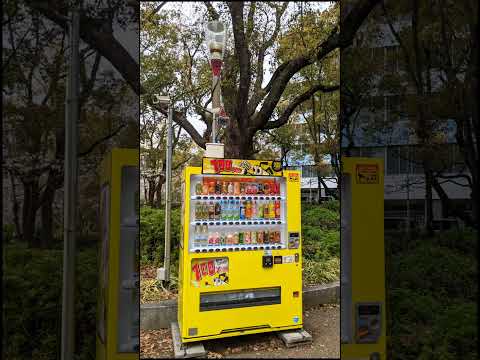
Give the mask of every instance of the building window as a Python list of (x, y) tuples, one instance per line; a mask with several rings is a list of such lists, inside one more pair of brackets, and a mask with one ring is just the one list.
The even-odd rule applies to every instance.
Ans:
[(399, 69), (399, 47), (397, 46), (389, 46), (385, 47), (385, 72), (388, 74), (397, 73)]

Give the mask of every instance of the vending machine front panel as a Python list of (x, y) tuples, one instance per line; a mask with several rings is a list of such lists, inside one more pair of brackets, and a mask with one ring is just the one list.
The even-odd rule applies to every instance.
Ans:
[[(226, 174), (202, 174), (202, 168), (190, 167), (185, 170), (185, 194), (183, 215), (184, 229), (181, 251), (181, 298), (179, 304), (179, 320), (182, 342), (189, 342), (207, 339), (302, 327), (302, 302), (300, 200), (299, 172), (293, 171), (275, 172), (276, 176), (257, 175), (253, 176)], [(294, 239), (293, 245), (289, 247), (290, 239)]]

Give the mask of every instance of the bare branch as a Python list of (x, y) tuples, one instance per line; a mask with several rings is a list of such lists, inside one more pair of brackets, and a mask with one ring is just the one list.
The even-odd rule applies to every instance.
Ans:
[(355, 6), (345, 17), (341, 23), (342, 32), (340, 34), (338, 26), (333, 30), (326, 40), (319, 44), (310, 54), (302, 55), (284, 63), (277, 68), (268, 84), (264, 90), (268, 94), (260, 110), (252, 118), (253, 123), (252, 132), (262, 128), (267, 123), (275, 108), (289, 81), (295, 74), (303, 68), (323, 58), (337, 48), (344, 48), (350, 46), (352, 42), (356, 32), (370, 12), (381, 0), (362, 0), (357, 2)]
[(340, 86), (339, 85), (329, 86), (325, 86), (321, 84), (317, 84), (312, 87), (308, 90), (297, 97), (290, 103), (280, 117), (276, 120), (267, 122), (265, 128), (270, 129), (278, 128), (287, 123), (290, 116), (293, 112), (295, 108), (308, 99), (315, 93), (318, 91), (327, 92), (331, 92), (339, 90)]
[(264, 59), (267, 49), (271, 47), (278, 36), (280, 30), (281, 24), (281, 19), (288, 5), (288, 2), (285, 2), (281, 8), (276, 8), (276, 19), (275, 28), (271, 36), (262, 46), (258, 53), (257, 60), (256, 71), (256, 75), (254, 87), (253, 95), (251, 99), (248, 104), (249, 114), (250, 116), (254, 114), (256, 108), (267, 93), (261, 90), (261, 86), (263, 82)]
[(79, 152), (78, 157), (82, 157), (87, 155), (92, 152), (95, 148), (97, 146), (115, 136), (126, 126), (126, 123), (122, 123), (119, 127), (109, 134), (99, 139), (89, 146), (85, 151)]

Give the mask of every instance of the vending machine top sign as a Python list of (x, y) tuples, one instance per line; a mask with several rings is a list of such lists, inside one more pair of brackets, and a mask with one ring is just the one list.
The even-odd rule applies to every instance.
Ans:
[(281, 161), (267, 160), (257, 160), (235, 159), (226, 159), (210, 158), (204, 157), (202, 164), (202, 173), (205, 174), (228, 175), (255, 176), (275, 176), (279, 177), (283, 176)]

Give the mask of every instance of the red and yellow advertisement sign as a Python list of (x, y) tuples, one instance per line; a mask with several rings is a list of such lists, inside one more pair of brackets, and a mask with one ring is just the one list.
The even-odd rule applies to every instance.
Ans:
[(281, 162), (268, 160), (255, 160), (233, 159), (209, 158), (203, 158), (202, 171), (203, 174), (241, 175), (246, 176), (282, 176), (282, 167)]
[(357, 184), (378, 184), (379, 180), (379, 172), (378, 165), (376, 164), (357, 164), (356, 169), (356, 180)]
[(201, 287), (220, 286), (228, 284), (228, 277), (229, 267), (228, 258), (224, 257), (220, 258), (200, 259), (192, 259), (192, 267), (191, 282), (194, 287)]

